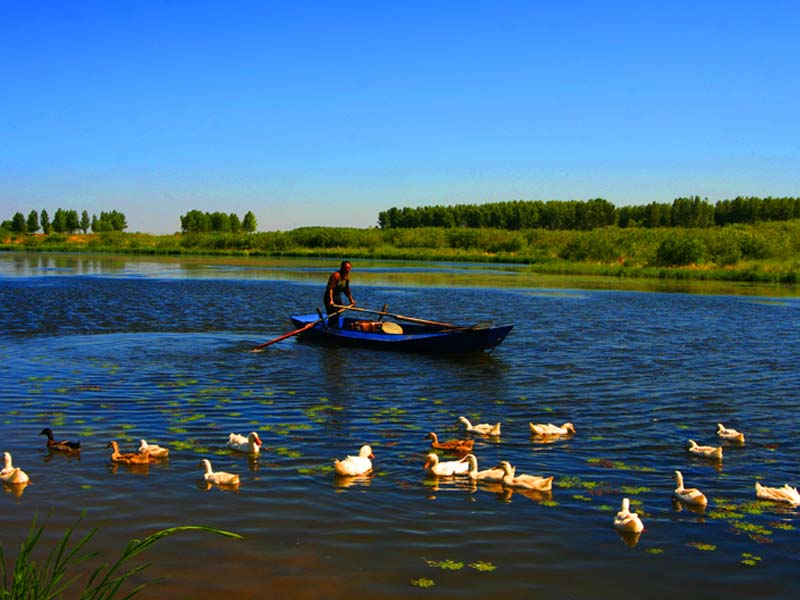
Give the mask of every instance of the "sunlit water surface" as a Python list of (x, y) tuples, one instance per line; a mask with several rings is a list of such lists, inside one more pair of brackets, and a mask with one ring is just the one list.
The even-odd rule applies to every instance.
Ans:
[[(54, 541), (86, 510), (79, 532), (100, 527), (92, 546), (113, 561), (129, 540), (175, 525), (204, 525), (240, 533), (243, 541), (190, 532), (163, 539), (144, 556), (154, 564), (144, 573), (166, 579), (146, 589), (142, 597), (400, 598), (557, 595), (570, 598), (665, 597), (692, 591), (703, 597), (794, 597), (799, 571), (798, 509), (756, 501), (753, 483), (798, 485), (798, 391), (800, 387), (800, 299), (791, 295), (722, 295), (544, 288), (518, 269), (495, 266), (356, 264), (351, 278), (359, 306), (467, 324), (488, 320), (516, 325), (509, 338), (490, 355), (444, 358), (319, 347), (293, 337), (254, 354), (250, 348), (290, 330), (289, 314), (312, 312), (320, 304), (325, 278), (336, 262), (279, 262), (255, 267), (246, 261), (104, 259), (0, 254), (0, 440), (33, 482), (22, 490), (2, 486), (0, 517), (4, 552), (13, 557), (35, 514), (48, 522), (46, 542)], [(476, 438), (475, 451), (482, 468), (507, 459), (521, 472), (555, 476), (552, 494), (541, 495), (424, 476), (427, 432), (467, 438), (456, 422), (462, 414), (477, 422), (503, 422), (500, 439)], [(169, 460), (142, 470), (109, 463), (108, 440), (132, 450), (140, 438), (173, 448)], [(331, 459), (355, 453), (364, 442), (373, 445), (375, 476), (348, 482), (334, 478)], [(717, 422), (745, 431), (745, 446), (725, 445), (721, 465), (686, 453), (687, 439), (718, 446)], [(702, 515), (672, 503), (674, 470), (709, 496), (709, 508)], [(623, 539), (611, 526), (623, 497), (629, 497), (647, 527), (638, 539)], [(225, 449), (228, 433), (254, 430), (265, 440), (261, 456), (254, 460)], [(529, 435), (529, 422), (574, 423), (578, 434), (546, 443)], [(205, 487), (199, 462), (241, 475), (239, 490)], [(47, 453), (40, 429), (83, 443), (79, 458)]]

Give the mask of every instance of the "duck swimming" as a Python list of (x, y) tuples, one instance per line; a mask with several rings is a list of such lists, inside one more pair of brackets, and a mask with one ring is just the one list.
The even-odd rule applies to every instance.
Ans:
[(466, 454), (472, 451), (474, 444), (474, 440), (450, 440), (439, 442), (437, 434), (433, 432), (429, 432), (426, 437), (432, 439), (431, 446), (432, 448), (452, 452), (459, 454)]
[(735, 429), (731, 429), (724, 427), (724, 425), (718, 422), (717, 427), (717, 435), (721, 438), (728, 441), (742, 444), (745, 442), (745, 438), (744, 433), (740, 432)]
[(440, 462), (439, 457), (436, 453), (431, 453), (426, 456), (426, 461), (423, 468), (431, 474), (439, 476), (467, 475), (470, 464), (463, 459), (458, 461), (448, 461)]
[(0, 480), (4, 483), (11, 485), (29, 483), (29, 476), (21, 469), (12, 465), (12, 458), (10, 452), (4, 452), (3, 456), (4, 460), (4, 466), (0, 472)]
[(524, 474), (517, 476), (515, 468), (507, 461), (500, 461), (500, 465), (504, 471), (504, 476), (502, 480), (503, 485), (508, 487), (515, 488), (538, 491), (550, 491), (552, 487), (553, 476), (545, 477), (536, 476)]
[(167, 458), (169, 454), (169, 449), (158, 445), (148, 444), (145, 439), (140, 439), (140, 445), (138, 451), (139, 454), (146, 454), (154, 458)]
[(568, 422), (563, 424), (562, 426), (557, 426), (549, 423), (547, 424), (535, 424), (531, 422), (529, 426), (532, 434), (538, 436), (566, 435), (575, 434), (576, 430), (573, 424)]
[(343, 460), (334, 459), (334, 470), (336, 475), (341, 476), (355, 476), (367, 474), (372, 470), (372, 464), (371, 459), (375, 459), (370, 445), (363, 445), (360, 449), (358, 456), (348, 456)]
[(111, 462), (134, 465), (149, 464), (157, 461), (155, 458), (149, 455), (136, 452), (120, 453), (117, 441), (112, 441), (108, 443), (107, 448), (112, 448)]
[(262, 442), (257, 432), (251, 432), (246, 436), (230, 433), (228, 438), (227, 447), (234, 450), (250, 454), (259, 454)]
[(468, 477), (474, 481), (478, 481), (494, 483), (502, 482), (505, 473), (503, 469), (498, 467), (483, 470), (479, 471), (477, 457), (473, 454), (467, 454), (464, 458), (467, 462), (469, 466), (467, 473)]
[(621, 509), (616, 515), (613, 522), (613, 525), (616, 530), (623, 532), (639, 533), (644, 530), (643, 524), (637, 513), (633, 512), (630, 512), (630, 502), (628, 498), (623, 498)]
[(478, 433), (476, 434), (491, 436), (500, 436), (501, 423), (497, 423), (493, 425), (488, 423), (484, 423), (473, 425), (471, 423), (466, 417), (462, 416), (457, 420), (465, 426), (467, 432)]
[(80, 450), (80, 442), (62, 441), (55, 441), (52, 430), (49, 428), (43, 428), (39, 435), (47, 435), (47, 440), (46, 444), (49, 450), (50, 449), (63, 452), (76, 452)]
[(703, 446), (698, 445), (695, 441), (690, 439), (689, 442), (688, 451), (696, 455), (715, 460), (722, 460), (723, 454), (722, 447)]
[(206, 482), (222, 486), (238, 486), (240, 482), (239, 475), (221, 471), (213, 472), (209, 459), (202, 459), (201, 464), (204, 468), (204, 478)]
[(675, 471), (673, 477), (676, 482), (676, 488), (673, 493), (673, 496), (678, 500), (687, 504), (697, 506), (706, 506), (708, 503), (706, 496), (696, 488), (684, 488), (684, 483), (682, 473), (679, 471)]
[(800, 506), (800, 494), (797, 489), (792, 487), (787, 484), (780, 488), (762, 486), (758, 481), (755, 484), (756, 496), (760, 499), (789, 504), (793, 506)]

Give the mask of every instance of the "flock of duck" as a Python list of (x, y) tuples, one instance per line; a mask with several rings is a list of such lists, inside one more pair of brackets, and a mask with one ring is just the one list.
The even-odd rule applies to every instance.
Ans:
[[(552, 488), (553, 476), (539, 476), (516, 473), (516, 467), (504, 459), (492, 468), (479, 470), (477, 457), (472, 452), (475, 439), (456, 439), (440, 441), (435, 431), (425, 436), (431, 440), (430, 449), (457, 455), (456, 460), (442, 460), (436, 451), (427, 454), (423, 469), (434, 477), (464, 476), (475, 482), (496, 483), (510, 489), (549, 492)], [(137, 451), (121, 453), (116, 441), (108, 442), (112, 462), (132, 465), (151, 464), (169, 456), (169, 448), (149, 444), (142, 438)], [(357, 477), (371, 474), (375, 457), (370, 445), (363, 445), (357, 454), (334, 460), (334, 472), (337, 477)], [(755, 486), (756, 498), (800, 507), (800, 492), (787, 484), (782, 487), (767, 487), (756, 481)], [(676, 485), (672, 497), (689, 506), (704, 507), (708, 504), (707, 497), (699, 489), (685, 487), (682, 473), (676, 470), (673, 475)], [(631, 512), (629, 498), (623, 498), (621, 508), (614, 518), (613, 527), (623, 533), (640, 533), (645, 527), (636, 512)], [(262, 442), (257, 432), (251, 432), (247, 436), (231, 433), (225, 445), (230, 449), (252, 455), (259, 455)], [(214, 471), (209, 459), (202, 459), (199, 465), (203, 467), (203, 479), (210, 484), (232, 487), (239, 486), (239, 475), (222, 471)], [(25, 486), (30, 478), (21, 468), (13, 466), (11, 454), (4, 451), (4, 465), (0, 473), (0, 481), (9, 486)], [(570, 422), (561, 425), (529, 423), (531, 434), (537, 437), (571, 436), (577, 432)], [(458, 418), (467, 432), (486, 437), (499, 437), (502, 423), (483, 423), (474, 425), (464, 416)], [(57, 441), (50, 428), (45, 428), (39, 433), (47, 437), (46, 445), (50, 450), (68, 453), (80, 453), (80, 442)], [(693, 440), (689, 440), (687, 450), (694, 455), (717, 461), (722, 459), (724, 448), (699, 445)], [(730, 443), (745, 444), (745, 435), (734, 429), (725, 428), (720, 422), (717, 426), (717, 437)]]

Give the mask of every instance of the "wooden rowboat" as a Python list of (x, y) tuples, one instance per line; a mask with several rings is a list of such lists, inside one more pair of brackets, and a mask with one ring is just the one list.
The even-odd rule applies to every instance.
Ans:
[(300, 333), (301, 338), (340, 346), (357, 346), (380, 350), (425, 353), (465, 353), (490, 351), (500, 344), (514, 325), (488, 326), (479, 325), (471, 326), (446, 326), (413, 324), (405, 323), (401, 324), (391, 321), (366, 321), (347, 317), (335, 316), (331, 318), (338, 320), (338, 327), (329, 327), (328, 319), (320, 320), (317, 313), (290, 317), (296, 327), (301, 328), (312, 325)]

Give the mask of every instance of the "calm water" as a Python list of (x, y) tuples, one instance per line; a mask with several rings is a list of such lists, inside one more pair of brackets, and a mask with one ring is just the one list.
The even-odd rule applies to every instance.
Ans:
[[(755, 501), (753, 484), (800, 485), (797, 397), (800, 386), (800, 298), (790, 295), (728, 295), (558, 289), (511, 267), (354, 265), (353, 284), (358, 305), (467, 324), (486, 320), (517, 325), (494, 354), (452, 359), (317, 347), (292, 338), (253, 354), (248, 349), (291, 329), (288, 314), (312, 312), (319, 305), (325, 278), (336, 262), (172, 260), (11, 255), (0, 256), (0, 440), (33, 481), (17, 495), (7, 486), (0, 495), (0, 538), (7, 554), (14, 555), (34, 516), (49, 517), (48, 540), (54, 540), (86, 510), (82, 528), (100, 527), (93, 547), (115, 560), (127, 541), (168, 526), (196, 524), (236, 531), (243, 541), (187, 533), (163, 540), (148, 552), (149, 576), (165, 576), (142, 597), (240, 597), (347, 598), (464, 597), (546, 594), (572, 598), (665, 597), (692, 590), (702, 597), (794, 598), (798, 581), (800, 510)], [(455, 422), (461, 414), (480, 422), (503, 422), (500, 440), (477, 439), (475, 451), (483, 468), (507, 458), (520, 472), (555, 475), (552, 495), (536, 496), (424, 476), (425, 433), (465, 437)], [(113, 439), (129, 450), (142, 438), (173, 448), (169, 461), (143, 471), (111, 466), (106, 443)], [(354, 453), (367, 442), (376, 453), (375, 476), (344, 486), (332, 476), (332, 459)], [(726, 446), (721, 465), (690, 456), (685, 449), (687, 439), (717, 446), (716, 422), (745, 431), (744, 447)], [(702, 515), (673, 505), (671, 472), (678, 469), (710, 498), (709, 508)], [(624, 495), (631, 498), (647, 528), (636, 542), (622, 539), (610, 525)], [(253, 430), (265, 441), (262, 455), (255, 461), (224, 449), (228, 433)], [(240, 473), (240, 490), (206, 489), (198, 461), (208, 457), (216, 469)], [(529, 435), (528, 422), (575, 423), (576, 436), (544, 444)], [(47, 454), (39, 430), (50, 425), (58, 437), (81, 440), (80, 458)]]

